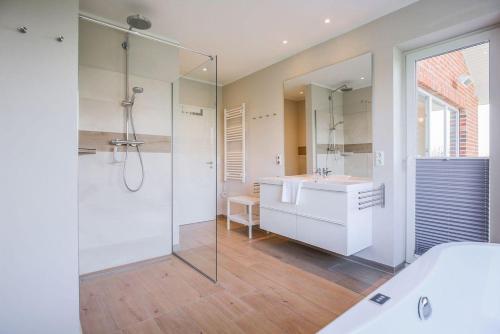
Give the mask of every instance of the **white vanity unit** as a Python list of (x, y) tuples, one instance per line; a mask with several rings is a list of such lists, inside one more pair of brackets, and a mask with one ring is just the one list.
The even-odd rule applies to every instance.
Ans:
[(362, 178), (351, 178), (347, 176), (334, 176), (316, 179), (310, 176), (294, 176), (293, 178), (303, 178), (299, 204), (285, 203), (281, 201), (283, 182), (287, 177), (266, 177), (259, 180), (261, 185), (260, 200), (260, 227), (265, 230), (333, 252), (348, 256), (372, 245), (372, 210), (371, 206), (365, 208), (362, 204), (363, 193), (370, 192), (373, 188), (372, 182)]

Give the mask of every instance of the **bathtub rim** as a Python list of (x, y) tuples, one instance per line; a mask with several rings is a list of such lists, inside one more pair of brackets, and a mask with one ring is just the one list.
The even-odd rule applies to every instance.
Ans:
[[(438, 265), (444, 254), (448, 253), (452, 250), (459, 248), (490, 248), (500, 250), (500, 244), (495, 243), (475, 242), (451, 242), (438, 245), (432, 248), (423, 255), (417, 258), (414, 262), (403, 269), (396, 275), (364, 298), (340, 316), (324, 327), (318, 333), (322, 334), (333, 333), (355, 333), (366, 328), (385, 313), (388, 312), (407, 300), (415, 290), (420, 289), (423, 284), (427, 282), (426, 278), (434, 272), (434, 268)], [(368, 300), (378, 293), (381, 293), (392, 298), (385, 305), (380, 305)]]

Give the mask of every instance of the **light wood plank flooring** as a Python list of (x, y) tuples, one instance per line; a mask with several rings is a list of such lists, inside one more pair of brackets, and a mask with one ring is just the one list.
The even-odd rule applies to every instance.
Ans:
[[(231, 232), (226, 230), (224, 221), (220, 221), (218, 234), (219, 250), (218, 283), (214, 284), (174, 256), (152, 263), (131, 266), (123, 270), (82, 278), (80, 290), (80, 308), (82, 327), (85, 334), (103, 333), (118, 334), (140, 333), (147, 334), (182, 333), (314, 333), (344, 312), (390, 277), (387, 273), (297, 244), (271, 234), (256, 230), (252, 241), (248, 241), (246, 228), (233, 223)], [(213, 260), (213, 248), (201, 246), (197, 255), (198, 264), (207, 259)], [(190, 247), (190, 256), (194, 256), (194, 248)]]

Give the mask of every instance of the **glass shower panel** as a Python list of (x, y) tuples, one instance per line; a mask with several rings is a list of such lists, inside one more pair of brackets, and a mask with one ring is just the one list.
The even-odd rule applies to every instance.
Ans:
[(216, 151), (216, 109), (217, 105), (216, 60), (195, 52), (105, 25), (81, 19), (79, 30), (79, 91), (80, 95), (79, 142), (79, 213), (80, 273), (85, 274), (171, 254), (176, 255), (214, 281), (217, 277), (216, 255), (216, 186), (217, 182)]
[[(81, 20), (79, 31), (79, 85), (80, 103), (79, 120), (80, 148), (85, 151), (79, 155), (79, 217), (80, 273), (84, 274), (166, 255), (171, 254), (171, 118), (172, 110), (171, 83), (179, 77), (179, 48), (133, 35), (129, 36), (127, 46), (127, 33), (97, 24)], [(126, 145), (128, 131), (128, 140), (138, 142), (140, 155), (135, 144)]]
[(173, 244), (174, 254), (215, 282), (217, 278), (217, 222), (216, 217), (217, 207), (217, 170), (216, 166), (217, 152), (217, 111), (216, 58), (207, 60), (197, 66), (188, 66), (194, 62), (191, 54), (181, 54), (181, 68), (186, 71), (172, 84), (173, 100), (172, 129), (172, 174), (173, 196), (172, 200)]

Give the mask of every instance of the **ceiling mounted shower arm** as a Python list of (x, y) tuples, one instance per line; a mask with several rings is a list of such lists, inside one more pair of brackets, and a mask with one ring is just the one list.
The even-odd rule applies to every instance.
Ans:
[(353, 88), (347, 84), (342, 84), (342, 85), (333, 90), (332, 90), (331, 94), (333, 94), (338, 91), (340, 90), (342, 92), (348, 92), (353, 90)]
[(164, 44), (172, 46), (192, 52), (209, 58), (212, 62), (214, 60), (214, 56), (201, 51), (195, 50), (188, 47), (182, 45), (176, 42), (147, 34), (111, 23), (95, 18), (85, 14), (79, 14), (79, 18), (83, 20), (101, 25), (110, 28), (124, 32), (158, 42)]

